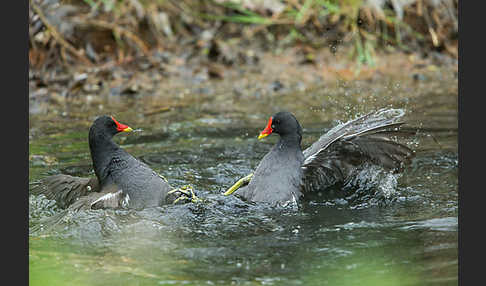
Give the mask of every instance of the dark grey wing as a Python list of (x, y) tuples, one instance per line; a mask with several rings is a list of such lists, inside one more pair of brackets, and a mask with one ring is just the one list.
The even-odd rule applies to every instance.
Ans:
[(314, 143), (303, 151), (304, 157), (306, 161), (304, 164), (312, 160), (314, 156), (319, 156), (319, 152), (325, 151), (327, 147), (334, 142), (342, 138), (347, 139), (358, 136), (371, 132), (375, 133), (381, 130), (400, 126), (403, 122), (398, 121), (404, 115), (404, 111), (401, 109), (389, 109), (383, 108), (337, 126), (333, 128), (324, 134)]
[[(342, 149), (349, 150), (350, 153), (355, 153), (364, 160), (380, 166), (388, 170), (397, 172), (403, 169), (404, 165), (409, 164), (415, 153), (408, 147), (391, 139), (390, 135), (399, 136), (411, 133), (403, 133), (398, 130), (393, 131), (384, 131), (373, 134), (365, 135), (342, 141), (343, 146)], [(340, 151), (337, 145), (336, 150)]]
[(128, 208), (130, 201), (130, 197), (122, 190), (115, 185), (110, 185), (103, 188), (100, 192), (94, 193), (78, 198), (68, 209), (72, 211), (77, 211), (83, 209), (107, 209)]
[(31, 193), (37, 195), (45, 195), (47, 199), (55, 200), (60, 208), (65, 208), (74, 203), (79, 198), (87, 195), (91, 193), (100, 191), (98, 179), (96, 177), (90, 178), (77, 177), (63, 174), (58, 174), (44, 178), (39, 181), (32, 184)]
[(336, 126), (303, 152), (305, 160), (302, 166), (303, 170), (303, 192), (310, 192), (348, 181), (356, 169), (358, 167), (366, 162), (377, 164), (389, 170), (399, 170), (403, 164), (408, 163), (413, 154), (412, 149), (391, 139), (395, 136), (408, 135), (397, 128), (404, 123), (398, 121), (404, 114), (403, 110), (389, 109), (381, 109), (341, 125)]

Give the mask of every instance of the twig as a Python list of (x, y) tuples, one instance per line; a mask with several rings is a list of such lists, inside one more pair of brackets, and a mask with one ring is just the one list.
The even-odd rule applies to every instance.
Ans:
[(175, 109), (178, 109), (187, 107), (187, 105), (182, 103), (178, 104), (175, 104), (171, 106), (166, 106), (160, 107), (150, 111), (145, 112), (144, 115), (145, 116), (149, 116), (161, 113), (163, 113), (171, 111)]
[(110, 30), (117, 34), (122, 35), (133, 41), (141, 50), (144, 55), (148, 56), (149, 52), (149, 48), (147, 46), (140, 38), (130, 31), (115, 24), (107, 22), (102, 20), (84, 19), (74, 19), (74, 22), (81, 25), (90, 25)]
[(434, 30), (432, 26), (432, 24), (428, 14), (428, 10), (425, 6), (424, 8), (425, 8), (424, 18), (427, 25), (428, 31), (431, 36), (432, 44), (433, 42), (434, 47), (438, 47), (439, 45), (439, 41), (437, 35)]
[(37, 14), (46, 27), (50, 32), (55, 41), (58, 43), (67, 50), (76, 56), (86, 64), (91, 65), (91, 63), (84, 55), (83, 51), (81, 50), (77, 50), (70, 44), (64, 39), (54, 26), (50, 24), (46, 17), (39, 6), (35, 4), (33, 0), (29, 0), (30, 4)]
[(171, 110), (173, 108), (169, 107), (162, 107), (158, 108), (154, 110), (145, 112), (144, 115), (145, 116), (155, 115), (155, 114), (167, 112)]

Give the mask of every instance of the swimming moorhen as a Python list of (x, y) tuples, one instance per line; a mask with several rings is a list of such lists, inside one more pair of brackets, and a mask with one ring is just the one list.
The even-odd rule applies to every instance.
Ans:
[(405, 114), (402, 109), (381, 109), (335, 127), (323, 135), (303, 152), (301, 148), (302, 128), (294, 115), (288, 112), (278, 112), (270, 118), (267, 125), (257, 139), (261, 139), (273, 133), (279, 134), (281, 138), (263, 158), (253, 173), (240, 180), (223, 194), (228, 195), (237, 190), (239, 195), (248, 201), (287, 204), (291, 202), (296, 203), (313, 193), (320, 192), (330, 187), (350, 181), (359, 167), (363, 167), (365, 163), (382, 166), (385, 170), (399, 171), (405, 163), (409, 162), (413, 155), (413, 151), (406, 146), (392, 140), (390, 135), (399, 135), (400, 131), (398, 127), (404, 123), (398, 120)]
[(89, 131), (89, 145), (94, 172), (97, 178), (84, 178), (61, 174), (46, 177), (34, 186), (30, 193), (43, 194), (49, 199), (56, 200), (59, 207), (72, 209), (89, 208), (93, 209), (104, 208), (116, 208), (121, 207), (139, 209), (177, 202), (181, 199), (188, 199), (188, 194), (193, 200), (195, 196), (191, 189), (187, 188), (173, 189), (168, 183), (166, 179), (154, 171), (147, 165), (134, 157), (121, 148), (112, 140), (113, 136), (121, 132), (129, 132), (133, 129), (119, 122), (113, 117), (104, 115), (96, 118)]

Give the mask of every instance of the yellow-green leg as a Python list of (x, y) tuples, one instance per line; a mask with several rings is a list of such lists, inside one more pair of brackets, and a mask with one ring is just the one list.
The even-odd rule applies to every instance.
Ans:
[(233, 185), (225, 192), (222, 194), (226, 196), (229, 195), (230, 195), (242, 186), (248, 184), (250, 181), (253, 175), (253, 173), (250, 173), (250, 174), (244, 177), (239, 180)]

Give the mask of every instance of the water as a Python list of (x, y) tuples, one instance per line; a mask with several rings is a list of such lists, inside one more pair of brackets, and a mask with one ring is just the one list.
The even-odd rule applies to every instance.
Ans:
[[(287, 82), (284, 91), (270, 92), (265, 80), (246, 77), (246, 81), (256, 80), (256, 85), (246, 85), (239, 81), (204, 82), (187, 88), (187, 83), (173, 83), (150, 96), (103, 96), (91, 101), (76, 100), (49, 107), (39, 105), (37, 110), (50, 110), (30, 115), (30, 182), (56, 172), (80, 176), (93, 176), (87, 141), (88, 127), (98, 114), (112, 114), (122, 123), (144, 131), (116, 136), (114, 141), (164, 175), (174, 187), (191, 183), (206, 203), (168, 206), (140, 211), (126, 210), (95, 210), (69, 214), (57, 226), (29, 235), (29, 279), (31, 285), (419, 285), (458, 285), (458, 231), (457, 80), (445, 73), (427, 75), (430, 81), (417, 83), (408, 77), (366, 81), (339, 82), (335, 84)], [(323, 133), (339, 123), (384, 106), (405, 109), (406, 130), (421, 130), (407, 142), (417, 155), (401, 176), (375, 179), (380, 183), (366, 199), (352, 202), (341, 199), (307, 204), (300, 209), (277, 209), (245, 203), (233, 196), (220, 195), (237, 180), (251, 172), (278, 138), (273, 135), (260, 142), (256, 138), (270, 116), (283, 109), (293, 112), (304, 128), (303, 147), (307, 147)], [(39, 227), (40, 220), (61, 212), (53, 204), (33, 195), (30, 199), (29, 224), (31, 228)], [(150, 113), (163, 106), (177, 106), (166, 112)], [(245, 86), (237, 95), (233, 91), (235, 86)], [(210, 89), (210, 95), (197, 93), (202, 89)]]

